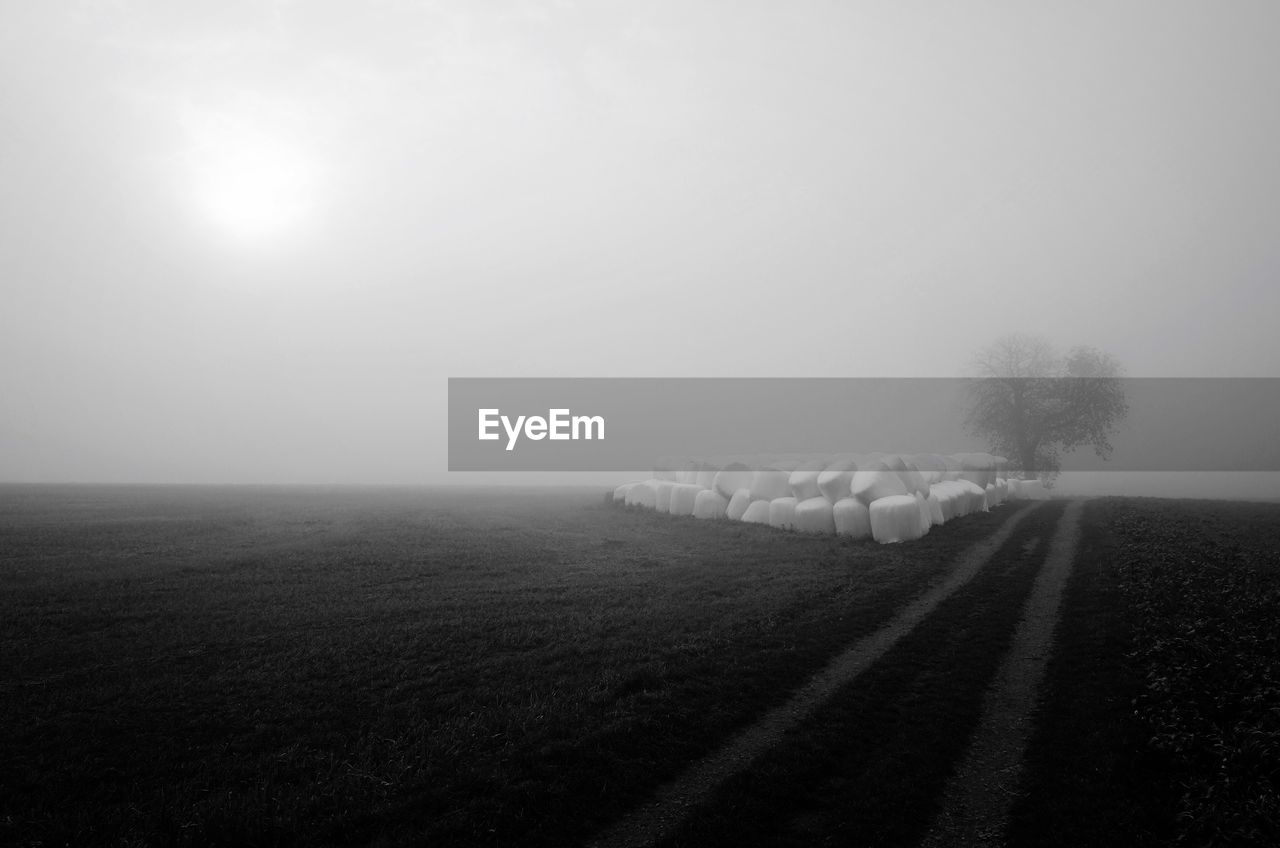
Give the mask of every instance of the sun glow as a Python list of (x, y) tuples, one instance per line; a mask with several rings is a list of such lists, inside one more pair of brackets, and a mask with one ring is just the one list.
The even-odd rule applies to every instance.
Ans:
[(189, 160), (195, 202), (208, 222), (225, 234), (242, 241), (260, 241), (277, 239), (300, 230), (314, 212), (317, 169), (315, 162), (301, 146), (293, 144), (286, 138), (224, 116), (203, 116), (192, 122), (195, 145)]

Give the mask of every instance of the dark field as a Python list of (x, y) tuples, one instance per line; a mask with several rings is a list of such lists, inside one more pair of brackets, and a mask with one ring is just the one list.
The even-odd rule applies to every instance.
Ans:
[[(16, 844), (304, 844), (573, 845), (588, 839), (788, 694), (849, 643), (875, 630), (1006, 519), (1015, 505), (959, 520), (912, 544), (886, 546), (610, 508), (596, 490), (2, 487), (0, 502), (0, 841)], [(1077, 577), (1071, 583), (1039, 732), (1029, 752), (1032, 788), (1013, 824), (1025, 842), (1045, 841), (1038, 819), (1064, 822), (1060, 844), (1110, 844), (1102, 836), (1206, 839), (1212, 827), (1241, 840), (1274, 824), (1277, 744), (1275, 615), (1280, 507), (1107, 499), (1090, 505)], [(1024, 524), (983, 573), (743, 780), (733, 781), (675, 837), (676, 844), (817, 844), (846, 841), (906, 845), (918, 837), (974, 721), (981, 692), (1011, 632), (1060, 504), (1049, 504)]]

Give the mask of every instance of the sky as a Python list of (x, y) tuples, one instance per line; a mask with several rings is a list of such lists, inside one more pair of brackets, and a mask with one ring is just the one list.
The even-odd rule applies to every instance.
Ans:
[(449, 377), (590, 377), (961, 376), (976, 349), (1012, 330), (1111, 352), (1133, 377), (1280, 376), (1280, 50), (1280, 7), (1271, 2), (1118, 2), (1103, 4), (785, 2), (242, 2), (93, 2), (0, 4), (0, 481), (413, 483), (446, 481), (446, 382)]

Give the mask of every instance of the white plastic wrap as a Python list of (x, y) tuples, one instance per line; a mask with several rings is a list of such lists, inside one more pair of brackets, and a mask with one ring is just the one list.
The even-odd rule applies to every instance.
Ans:
[(797, 529), (806, 532), (829, 534), (834, 534), (836, 530), (834, 520), (832, 503), (822, 495), (804, 500), (798, 503), (795, 510), (795, 521)]
[(850, 497), (837, 501), (833, 507), (833, 519), (837, 534), (850, 536), (855, 539), (871, 538), (872, 534), (869, 510), (867, 506), (857, 499)]
[(920, 538), (925, 534), (921, 524), (921, 515), (917, 500), (914, 496), (904, 494), (884, 497), (873, 501), (869, 508), (871, 526), (873, 538), (877, 541), (883, 543), (910, 541)]
[(754, 500), (749, 505), (740, 520), (746, 523), (770, 524), (770, 510), (771, 502), (767, 500)]
[(701, 519), (717, 519), (725, 517), (728, 505), (728, 500), (714, 490), (707, 489), (699, 492), (695, 498), (694, 517)]
[(769, 525), (776, 528), (795, 528), (795, 515), (798, 499), (794, 497), (783, 497), (774, 499), (770, 503), (770, 508)]
[(750, 490), (744, 487), (737, 490), (730, 499), (726, 511), (726, 517), (731, 520), (741, 520), (751, 503)]

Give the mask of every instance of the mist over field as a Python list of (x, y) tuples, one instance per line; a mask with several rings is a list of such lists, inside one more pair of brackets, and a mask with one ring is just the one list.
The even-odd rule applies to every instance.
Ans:
[(891, 4), (620, 3), (379, 4), (356, 13), (342, 3), (8, 4), (0, 14), (0, 102), (12, 131), (0, 137), (0, 291), (0, 478), (13, 481), (324, 483), (478, 482), (446, 472), (445, 379), (458, 376), (961, 377), (977, 347), (1013, 329), (1110, 352), (1135, 377), (1280, 376), (1277, 273), (1280, 181), (1274, 5), (1128, 2), (1093, 8), (1005, 8), (981, 2), (928, 10)]

